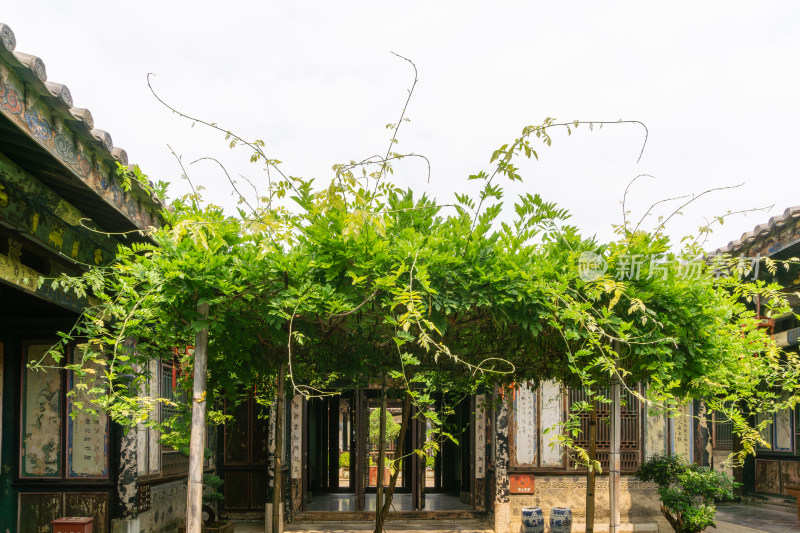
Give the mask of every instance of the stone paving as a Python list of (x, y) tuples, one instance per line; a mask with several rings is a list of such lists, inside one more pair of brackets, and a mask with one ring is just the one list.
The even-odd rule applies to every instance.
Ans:
[[(763, 504), (720, 504), (717, 510), (717, 527), (706, 530), (710, 533), (800, 533), (800, 524), (794, 507)], [(385, 530), (393, 533), (425, 531), (433, 533), (492, 533), (493, 529), (483, 522), (476, 520), (426, 520), (424, 521), (405, 521), (387, 522)], [(286, 525), (285, 532), (290, 533), (347, 533), (357, 531), (372, 531), (375, 525), (370, 522), (299, 522)], [(246, 523), (241, 522), (235, 524), (235, 533), (264, 533), (263, 521)]]
[[(434, 533), (493, 533), (493, 529), (482, 522), (475, 520), (420, 520), (418, 521), (390, 521), (386, 523), (384, 530), (397, 533), (424, 531)], [(374, 531), (374, 523), (365, 521), (353, 522), (298, 522), (286, 525), (284, 531), (288, 533), (348, 533), (358, 531)], [(235, 523), (235, 533), (264, 533), (264, 526), (260, 523)]]
[(800, 532), (800, 521), (798, 521), (796, 507), (762, 504), (720, 504), (717, 510), (717, 529), (709, 528), (708, 532), (729, 533), (741, 533), (764, 532), (773, 533)]

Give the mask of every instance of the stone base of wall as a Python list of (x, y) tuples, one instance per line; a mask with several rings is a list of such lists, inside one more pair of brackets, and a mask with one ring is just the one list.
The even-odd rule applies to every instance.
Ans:
[(185, 480), (178, 481), (151, 486), (151, 509), (139, 514), (140, 530), (149, 533), (164, 533), (176, 531), (179, 526), (185, 526), (187, 497), (187, 484)]
[(494, 505), (494, 512), (493, 516), (495, 533), (516, 533), (520, 531), (521, 522), (521, 518), (517, 520), (517, 527), (514, 529), (510, 529), (513, 522), (511, 515), (512, 511), (510, 503), (500, 503), (496, 502)]
[(713, 470), (724, 473), (733, 478), (733, 468), (727, 467), (723, 469), (722, 464), (727, 460), (730, 453), (729, 451), (723, 451), (713, 450), (711, 457), (711, 462)]
[[(521, 520), (521, 508), (530, 506), (540, 506), (544, 511), (546, 523), (549, 519), (549, 512), (552, 507), (568, 507), (572, 509), (573, 517), (573, 532), (585, 531), (585, 515), (586, 477), (581, 475), (558, 475), (540, 476), (536, 475), (534, 483), (535, 493), (523, 495), (510, 495), (510, 502), (499, 506), (507, 506), (507, 511), (495, 505), (495, 533), (516, 533), (520, 530)], [(655, 484), (641, 482), (630, 476), (624, 476), (621, 481), (621, 523), (624, 531), (659, 531), (661, 522), (671, 531), (660, 511), (660, 503)], [(609, 491), (608, 476), (597, 478), (596, 485), (595, 522), (595, 531), (607, 531), (609, 519)]]
[[(653, 521), (629, 523), (630, 522), (620, 522), (620, 533), (673, 533), (673, 529), (663, 517)], [(606, 533), (610, 530), (610, 526), (608, 522), (594, 522), (594, 533)], [(521, 522), (512, 522), (507, 531), (495, 529), (495, 533), (519, 533), (521, 530)], [(572, 526), (572, 533), (583, 533), (586, 531), (585, 522), (574, 522)], [(549, 532), (549, 524), (546, 522), (546, 532)]]
[[(273, 503), (266, 503), (265, 506), (265, 533), (273, 533)], [(283, 533), (284, 513), (284, 506), (282, 503), (279, 508), (280, 531), (274, 533)]]

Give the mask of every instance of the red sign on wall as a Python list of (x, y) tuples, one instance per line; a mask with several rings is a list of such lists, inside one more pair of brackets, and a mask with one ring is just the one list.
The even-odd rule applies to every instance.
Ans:
[(534, 492), (534, 474), (510, 474), (510, 493), (517, 494), (529, 494)]

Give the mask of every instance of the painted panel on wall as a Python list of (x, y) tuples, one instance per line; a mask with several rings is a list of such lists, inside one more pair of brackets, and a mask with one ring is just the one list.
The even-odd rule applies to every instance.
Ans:
[(758, 492), (773, 494), (780, 494), (780, 462), (776, 460), (761, 460), (757, 459), (755, 462), (755, 490)]
[[(77, 392), (75, 397), (68, 399), (68, 412), (73, 412), (73, 402), (79, 402), (84, 405), (83, 410), (75, 409), (76, 413), (74, 417), (68, 415), (67, 422), (68, 454), (68, 477), (87, 478), (108, 478), (108, 417), (101, 412), (93, 414), (85, 409), (92, 409), (99, 411), (98, 407), (92, 403), (92, 395), (88, 391), (95, 387), (102, 387), (104, 382), (103, 375), (103, 366), (96, 362), (88, 361), (83, 364), (88, 373), (86, 378), (76, 378), (74, 374), (70, 372), (70, 390), (74, 389), (76, 384), (85, 384), (88, 388)], [(71, 363), (81, 362), (83, 345), (77, 345), (72, 352)]]
[(775, 418), (775, 429), (774, 434), (775, 442), (774, 447), (775, 451), (791, 451), (793, 438), (792, 427), (792, 413), (791, 409), (786, 409), (776, 413)]
[(770, 421), (765, 427), (760, 430), (761, 437), (769, 446), (765, 446), (759, 443), (756, 447), (761, 450), (768, 450), (772, 449), (773, 443), (772, 437), (773, 433), (772, 428), (772, 423), (773, 415), (766, 413), (757, 413), (756, 418), (756, 423), (760, 424), (766, 420)]
[(18, 511), (18, 529), (19, 533), (38, 533), (50, 531), (50, 522), (62, 516), (62, 495), (59, 493), (20, 493), (18, 497), (19, 506)]
[(787, 485), (800, 486), (800, 462), (796, 461), (781, 461), (781, 485), (783, 490), (782, 495), (789, 495), (786, 488)]
[(514, 394), (514, 443), (516, 450), (516, 465), (535, 465), (537, 461), (538, 421), (537, 390), (531, 388), (529, 384), (522, 384)]
[(64, 515), (69, 516), (93, 517), (95, 521), (93, 525), (93, 532), (102, 533), (108, 531), (109, 512), (108, 509), (108, 493), (64, 493)]
[(48, 352), (52, 344), (26, 344), (24, 362), (27, 363), (41, 360), (46, 369), (38, 371), (31, 370), (26, 367), (23, 371), (23, 394), (20, 477), (62, 477), (61, 452), (62, 383), (60, 370), (54, 368), (55, 362)]

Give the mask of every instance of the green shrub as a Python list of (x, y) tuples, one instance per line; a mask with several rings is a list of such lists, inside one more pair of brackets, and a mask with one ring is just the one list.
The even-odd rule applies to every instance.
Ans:
[[(369, 431), (368, 440), (371, 445), (376, 446), (379, 444), (380, 436), (380, 409), (373, 409), (369, 415)], [(394, 421), (393, 417), (387, 411), (386, 420), (385, 444), (389, 444), (395, 441), (398, 437), (401, 429), (401, 425)]]
[(350, 466), (350, 456), (349, 452), (342, 452), (339, 457), (339, 468), (349, 468)]
[(425, 462), (426, 464), (426, 468), (433, 469), (435, 468), (435, 456), (433, 455), (426, 455)]
[(716, 511), (715, 500), (732, 500), (734, 496), (733, 491), (739, 484), (734, 482), (727, 474), (713, 471), (708, 468), (688, 463), (676, 455), (656, 455), (641, 465), (636, 474), (637, 478), (643, 481), (652, 481), (658, 485), (658, 491), (662, 504), (661, 511), (676, 533), (697, 533), (709, 527), (716, 527), (715, 518)]

